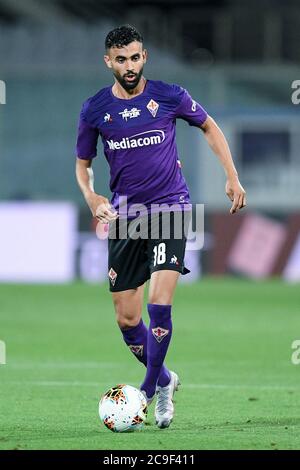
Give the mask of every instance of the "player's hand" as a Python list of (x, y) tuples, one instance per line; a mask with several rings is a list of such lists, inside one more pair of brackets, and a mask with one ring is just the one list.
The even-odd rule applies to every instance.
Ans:
[(225, 189), (226, 193), (229, 198), (233, 203), (231, 208), (230, 210), (230, 214), (234, 214), (235, 213), (239, 210), (246, 206), (246, 193), (244, 189), (240, 183), (237, 177), (236, 178), (230, 179), (230, 178), (227, 180)]
[(87, 202), (91, 210), (93, 216), (97, 218), (101, 223), (108, 223), (114, 221), (118, 216), (118, 214), (110, 203), (106, 197), (93, 193), (87, 197)]

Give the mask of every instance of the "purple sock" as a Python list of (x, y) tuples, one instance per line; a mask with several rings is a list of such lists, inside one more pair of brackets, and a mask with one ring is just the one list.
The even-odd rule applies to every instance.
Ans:
[[(147, 363), (147, 370), (145, 380), (141, 386), (141, 390), (144, 390), (150, 399), (155, 393), (156, 387), (160, 373), (168, 348), (171, 338), (172, 332), (171, 305), (148, 304), (148, 310), (150, 318), (150, 323), (148, 332), (147, 347), (147, 354), (148, 358)], [(169, 379), (165, 385), (169, 383)]]
[[(131, 351), (136, 357), (142, 363), (147, 367), (147, 341), (148, 331), (146, 326), (141, 318), (140, 323), (134, 327), (127, 329), (121, 329), (122, 334), (125, 342), (129, 347)], [(170, 375), (168, 369), (163, 365), (160, 372), (158, 381), (158, 385), (165, 386), (169, 383), (170, 379)]]

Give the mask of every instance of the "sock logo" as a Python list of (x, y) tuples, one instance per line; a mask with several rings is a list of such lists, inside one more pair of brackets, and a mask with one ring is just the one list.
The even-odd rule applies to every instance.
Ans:
[(143, 345), (129, 345), (129, 347), (133, 354), (135, 354), (137, 356), (142, 356), (143, 354), (143, 347), (144, 349)]
[(160, 343), (169, 333), (169, 331), (170, 330), (166, 329), (160, 327), (156, 327), (158, 328), (152, 328), (152, 331), (153, 335), (157, 341), (158, 342)]

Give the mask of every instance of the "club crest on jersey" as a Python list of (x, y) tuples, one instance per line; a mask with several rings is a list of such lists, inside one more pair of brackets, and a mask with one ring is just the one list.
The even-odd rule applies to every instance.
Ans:
[(159, 104), (152, 99), (151, 99), (147, 105), (147, 108), (154, 118), (156, 116), (159, 106)]
[(143, 350), (144, 346), (142, 345), (129, 345), (130, 350), (137, 356), (142, 356), (143, 354)]
[(114, 286), (116, 281), (117, 275), (117, 274), (114, 270), (113, 268), (110, 268), (108, 275), (109, 278), (112, 285), (113, 286)]
[(118, 113), (123, 116), (121, 117), (127, 121), (129, 117), (129, 119), (135, 118), (139, 116), (140, 116), (141, 110), (134, 107), (130, 110), (129, 111), (126, 107), (122, 112)]
[(159, 344), (169, 333), (169, 330), (159, 327), (155, 328), (152, 328), (152, 333), (155, 338)]
[(104, 122), (112, 122), (112, 118), (110, 114), (108, 113), (106, 113), (104, 117)]

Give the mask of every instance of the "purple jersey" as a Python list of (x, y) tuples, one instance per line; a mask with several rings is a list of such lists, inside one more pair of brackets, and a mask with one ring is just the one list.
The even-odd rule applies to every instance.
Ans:
[(207, 119), (207, 113), (197, 102), (193, 100), (186, 90), (175, 84), (171, 85), (161, 81), (147, 80), (144, 92), (131, 99), (120, 99), (113, 95), (111, 86), (102, 89), (94, 96), (88, 99), (83, 105), (80, 116), (77, 145), (77, 156), (82, 159), (93, 159), (97, 153), (97, 142), (100, 134), (104, 148), (104, 153), (110, 167), (110, 188), (113, 194), (112, 203), (118, 213), (123, 196), (127, 197), (128, 206), (135, 204), (143, 204), (149, 209), (152, 204), (190, 204), (189, 192), (182, 173), (175, 140), (176, 119), (181, 118), (187, 121), (191, 126), (200, 126)]

